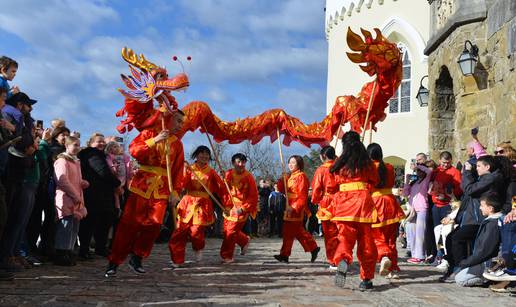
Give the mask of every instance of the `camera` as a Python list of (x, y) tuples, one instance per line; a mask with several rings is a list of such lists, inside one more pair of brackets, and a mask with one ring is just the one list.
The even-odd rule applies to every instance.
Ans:
[(417, 181), (418, 179), (418, 178), (417, 174), (411, 174), (409, 178), (410, 178), (410, 182)]

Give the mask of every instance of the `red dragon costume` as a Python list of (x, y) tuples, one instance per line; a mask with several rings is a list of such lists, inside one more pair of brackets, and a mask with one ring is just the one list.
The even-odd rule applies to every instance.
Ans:
[[(406, 216), (392, 192), (395, 182), (395, 174), (393, 166), (388, 163), (384, 163), (386, 168), (386, 178), (384, 187), (380, 189), (373, 189), (371, 195), (374, 203), (378, 218), (378, 222), (372, 225), (373, 235), (378, 253), (377, 261), (381, 263), (383, 256), (390, 260), (389, 268), (384, 271), (380, 271), (380, 275), (387, 275), (390, 271), (400, 271), (397, 262), (398, 256), (396, 246), (396, 240), (398, 233), (399, 222)], [(374, 163), (377, 173), (379, 162), (375, 161)]]
[[(183, 89), (189, 85), (187, 76), (182, 73), (169, 80), (166, 70), (146, 60), (143, 55), (137, 56), (132, 50), (125, 48), (121, 51), (123, 58), (129, 63), (132, 76), (121, 76), (129, 91), (119, 90), (126, 98), (124, 107), (116, 115), (127, 114), (127, 118), (118, 129), (122, 132), (126, 127), (139, 129), (140, 133), (131, 143), (129, 147), (130, 154), (138, 161), (139, 166), (129, 184), (130, 193), (121, 219), (114, 238), (106, 276), (116, 275), (116, 268), (124, 261), (128, 254), (132, 254), (129, 266), (138, 273), (146, 273), (141, 264), (141, 259), (149, 256), (154, 242), (159, 234), (168, 203), (170, 198), (177, 198), (182, 188), (182, 177), (184, 158), (183, 146), (181, 140), (175, 135), (170, 134), (164, 141), (156, 143), (156, 137), (166, 128), (179, 131), (181, 127), (182, 117), (177, 111), (177, 104), (168, 91)], [(160, 108), (155, 110), (153, 103), (156, 99), (160, 104)], [(172, 189), (171, 191), (168, 182), (172, 178)], [(141, 87), (142, 82), (147, 84), (146, 88)], [(167, 159), (169, 164), (167, 171)]]
[[(169, 79), (165, 70), (147, 61), (143, 55), (138, 56), (128, 49), (124, 49), (123, 58), (130, 63), (131, 76), (121, 76), (128, 89), (120, 90), (126, 97), (125, 105), (116, 116), (127, 116), (118, 127), (120, 133), (136, 128), (140, 133), (130, 148), (131, 153), (142, 166), (131, 183), (132, 198), (129, 202), (120, 228), (117, 232), (110, 265), (116, 274), (116, 266), (123, 261), (128, 252), (132, 252), (139, 257), (147, 256), (152, 246), (151, 238), (155, 236), (169, 195), (175, 195), (181, 188), (182, 166), (182, 146), (180, 140), (187, 131), (201, 130), (212, 135), (217, 142), (225, 140), (233, 144), (248, 140), (254, 145), (267, 135), (274, 142), (278, 137), (277, 132), (284, 135), (283, 143), (288, 146), (293, 140), (308, 146), (312, 144), (326, 145), (345, 122), (350, 124), (352, 130), (359, 132), (364, 128), (375, 129), (376, 123), (384, 119), (388, 101), (400, 84), (402, 77), (402, 64), (399, 50), (396, 45), (386, 40), (377, 28), (375, 39), (370, 32), (360, 29), (366, 40), (348, 29), (347, 38), (348, 45), (354, 53), (348, 53), (348, 57), (355, 63), (366, 63), (361, 68), (371, 76), (376, 75), (375, 81), (366, 83), (357, 96), (338, 96), (332, 110), (322, 121), (307, 125), (280, 109), (269, 110), (255, 117), (242, 119), (231, 122), (222, 121), (212, 113), (207, 104), (201, 101), (195, 101), (188, 104), (182, 109), (185, 114), (183, 128), (172, 138), (166, 141), (169, 146), (159, 146), (152, 141), (161, 129), (159, 122), (163, 117), (167, 123), (178, 104), (168, 92), (185, 88), (189, 85), (187, 75), (179, 74)], [(168, 178), (174, 178), (172, 188), (167, 189)], [(157, 111), (153, 106), (152, 101), (158, 101), (161, 106)], [(171, 172), (165, 169), (165, 164), (174, 164)], [(371, 100), (371, 104), (369, 122), (365, 121)], [(166, 163), (167, 159), (174, 162)]]
[(332, 206), (333, 196), (337, 189), (334, 176), (329, 171), (334, 162), (333, 159), (324, 163), (316, 170), (312, 182), (312, 198), (311, 200), (313, 204), (318, 204), (319, 208), (317, 214), (317, 218), (321, 221), (324, 237), (327, 261), (328, 261), (330, 265), (336, 265), (333, 259), (338, 243), (338, 230), (336, 224), (330, 220), (333, 218), (332, 210), (333, 210)]
[(186, 193), (178, 205), (178, 218), (177, 227), (174, 231), (169, 241), (169, 249), (172, 261), (176, 265), (182, 265), (185, 261), (185, 251), (188, 240), (192, 241), (192, 249), (196, 252), (197, 260), (200, 260), (201, 251), (205, 246), (205, 227), (212, 224), (215, 220), (213, 204), (209, 194), (199, 180), (209, 189), (210, 193), (217, 195), (222, 198), (225, 196), (226, 192), (223, 181), (217, 173), (207, 164), (202, 166), (195, 162), (191, 167), (185, 169), (184, 181), (183, 185)]
[(282, 227), (283, 243), (279, 255), (274, 257), (279, 261), (287, 262), (290, 255), (294, 240), (297, 239), (303, 247), (304, 251), (312, 253), (312, 263), (320, 248), (317, 245), (311, 234), (306, 231), (303, 224), (305, 214), (310, 214), (307, 202), (308, 198), (309, 181), (305, 173), (301, 170), (297, 170), (286, 176), (287, 188), (282, 177), (278, 182), (278, 190), (287, 196), (288, 200), (288, 205), (283, 218), (283, 229)]
[(226, 262), (232, 262), (236, 243), (241, 247), (241, 254), (245, 254), (250, 239), (242, 230), (250, 214), (255, 219), (257, 211), (258, 195), (257, 186), (253, 175), (246, 170), (239, 174), (234, 168), (225, 173), (225, 179), (230, 189), (230, 194), (225, 199), (224, 204), (230, 214), (224, 216), (224, 237), (220, 252), (221, 258)]

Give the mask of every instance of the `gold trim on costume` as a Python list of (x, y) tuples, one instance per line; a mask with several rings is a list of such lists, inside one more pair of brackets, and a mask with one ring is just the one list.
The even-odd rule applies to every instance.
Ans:
[(385, 188), (381, 189), (376, 189), (372, 191), (371, 196), (372, 197), (374, 198), (386, 195), (392, 195), (392, 189), (390, 188)]
[(349, 182), (347, 183), (343, 183), (339, 185), (339, 191), (341, 192), (345, 192), (361, 190), (367, 190), (368, 186), (367, 183), (363, 182)]

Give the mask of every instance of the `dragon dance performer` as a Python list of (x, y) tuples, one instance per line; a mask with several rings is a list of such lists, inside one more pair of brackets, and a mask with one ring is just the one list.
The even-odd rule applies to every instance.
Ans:
[(339, 244), (334, 256), (334, 261), (338, 266), (335, 278), (335, 284), (340, 287), (344, 287), (345, 280), (348, 267), (353, 261), (353, 251), (354, 245), (358, 240), (357, 255), (360, 265), (360, 277), (362, 281), (359, 286), (360, 291), (372, 288), (376, 262), (377, 252), (372, 232), (371, 224), (377, 221), (375, 206), (369, 191), (378, 184), (378, 175), (373, 163), (369, 157), (365, 148), (360, 139), (360, 135), (352, 130), (345, 133), (342, 139), (343, 150), (341, 155), (330, 169), (335, 175), (335, 180), (340, 189), (334, 194), (333, 211), (334, 216), (331, 220), (337, 223)]
[(279, 255), (274, 255), (274, 258), (280, 262), (288, 263), (294, 239), (298, 240), (306, 252), (311, 252), (311, 262), (315, 262), (320, 250), (316, 242), (308, 231), (306, 231), (303, 224), (305, 213), (310, 213), (307, 203), (308, 199), (309, 180), (304, 172), (304, 163), (302, 157), (297, 155), (292, 155), (288, 161), (288, 167), (291, 173), (286, 176), (287, 186), (286, 188), (282, 177), (278, 182), (278, 188), (281, 193), (286, 194), (288, 201), (288, 205), (284, 213), (283, 234), (283, 243)]
[[(118, 226), (114, 239), (107, 269), (105, 273), (106, 277), (116, 275), (117, 268), (125, 259), (130, 252), (132, 255), (128, 264), (133, 271), (140, 274), (145, 272), (141, 262), (143, 258), (149, 257), (154, 242), (159, 235), (164, 216), (169, 202), (173, 205), (178, 202), (178, 194), (181, 190), (184, 155), (182, 142), (174, 135), (181, 130), (184, 118), (184, 114), (181, 110), (177, 110), (173, 113), (164, 112), (159, 116), (154, 117), (154, 123), (142, 131), (131, 143), (129, 147), (130, 153), (140, 164), (129, 185), (130, 194), (126, 203), (123, 215)], [(165, 147), (168, 147), (173, 181), (173, 191), (169, 191), (166, 164)], [(164, 116), (167, 129), (162, 130), (161, 115)]]
[(233, 169), (227, 171), (225, 175), (225, 179), (230, 189), (231, 195), (227, 194), (224, 203), (228, 213), (224, 217), (224, 238), (221, 247), (220, 253), (223, 263), (230, 263), (234, 261), (233, 255), (236, 243), (241, 247), (241, 255), (245, 255), (249, 246), (250, 238), (242, 230), (250, 214), (254, 219), (257, 213), (258, 193), (256, 182), (252, 174), (246, 170), (245, 166), (248, 158), (242, 153), (237, 153), (231, 157)]
[[(191, 241), (197, 263), (202, 259), (202, 251), (205, 246), (205, 230), (206, 226), (213, 224), (215, 220), (213, 204), (210, 198), (210, 194), (219, 196), (222, 200), (226, 194), (223, 181), (217, 173), (208, 164), (211, 159), (211, 153), (209, 148), (205, 146), (200, 146), (192, 153), (191, 157), (196, 160), (192, 166), (185, 169), (183, 186), (186, 191), (186, 195), (182, 198), (178, 205), (178, 216), (177, 227), (171, 235), (168, 245), (171, 256), (172, 263), (172, 267), (178, 267), (185, 262), (185, 250), (188, 239)], [(198, 181), (202, 179), (202, 184)], [(209, 191), (204, 188), (207, 187)]]
[(367, 148), (367, 152), (373, 161), (379, 177), (379, 182), (372, 191), (372, 196), (378, 216), (378, 222), (372, 225), (373, 236), (376, 244), (378, 255), (377, 261), (380, 263), (380, 275), (384, 276), (388, 275), (389, 278), (395, 277), (394, 272), (399, 272), (399, 268), (397, 264), (398, 256), (396, 246), (396, 241), (398, 233), (399, 223), (405, 216), (402, 209), (392, 193), (395, 181), (395, 174), (393, 166), (391, 164), (383, 162), (383, 154), (381, 146), (375, 143), (371, 143)]
[(317, 218), (321, 220), (324, 237), (326, 253), (326, 257), (331, 269), (337, 269), (336, 265), (333, 259), (338, 243), (338, 230), (336, 224), (330, 220), (333, 218), (332, 209), (332, 198), (337, 189), (335, 182), (334, 175), (330, 172), (330, 168), (333, 164), (336, 157), (334, 148), (331, 146), (324, 146), (320, 152), (320, 157), (323, 163), (315, 172), (312, 184), (312, 198), (311, 200), (313, 204), (318, 204), (319, 208), (317, 214)]

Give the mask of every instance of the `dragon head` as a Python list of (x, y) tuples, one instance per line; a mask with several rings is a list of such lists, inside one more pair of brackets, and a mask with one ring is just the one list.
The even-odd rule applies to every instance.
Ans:
[(124, 60), (130, 64), (129, 67), (131, 72), (131, 76), (121, 75), (122, 80), (127, 87), (128, 90), (118, 89), (126, 98), (135, 100), (143, 103), (147, 103), (155, 99), (157, 100), (170, 111), (177, 109), (177, 104), (174, 99), (170, 100), (166, 95), (162, 95), (166, 92), (185, 90), (189, 85), (188, 76), (184, 73), (179, 73), (170, 79), (165, 68), (160, 67), (147, 60), (143, 54), (136, 55), (132, 49), (125, 47), (122, 50), (122, 56)]
[(382, 74), (389, 70), (396, 69), (400, 69), (401, 74), (401, 65), (398, 65), (401, 60), (400, 52), (396, 45), (386, 40), (378, 28), (373, 28), (376, 33), (376, 38), (373, 38), (371, 32), (361, 28), (361, 31), (364, 36), (365, 40), (359, 35), (355, 33), (348, 27), (347, 42), (350, 49), (359, 53), (347, 53), (350, 60), (355, 63), (366, 63), (366, 65), (359, 67), (370, 76)]
[[(166, 119), (179, 108), (175, 98), (171, 94), (172, 91), (178, 91), (185, 90), (189, 85), (188, 76), (184, 73), (180, 73), (170, 78), (165, 68), (158, 66), (147, 60), (143, 54), (137, 55), (130, 49), (125, 46), (122, 50), (122, 57), (128, 63), (131, 74), (127, 76), (122, 74), (121, 75), (122, 80), (127, 88), (118, 90), (126, 97), (126, 102), (123, 108), (117, 112), (118, 118), (127, 114), (127, 118), (116, 128), (122, 133), (133, 128), (140, 130), (160, 122), (158, 120), (162, 116)], [(159, 109), (154, 109), (153, 101), (157, 101), (160, 105)]]

